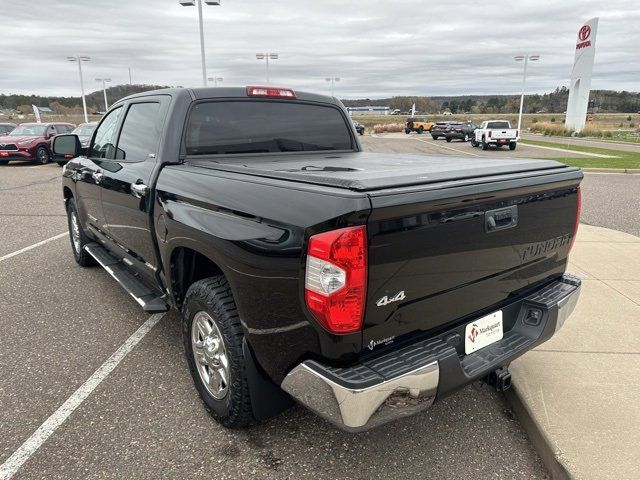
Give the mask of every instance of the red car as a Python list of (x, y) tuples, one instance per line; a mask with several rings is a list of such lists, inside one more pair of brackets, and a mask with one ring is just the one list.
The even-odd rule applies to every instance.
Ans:
[(74, 129), (75, 125), (67, 123), (25, 123), (18, 126), (7, 135), (0, 136), (0, 164), (6, 164), (13, 160), (26, 161), (36, 161), (40, 163), (45, 164), (49, 162), (51, 157), (51, 141), (52, 137), (58, 134), (67, 133)]

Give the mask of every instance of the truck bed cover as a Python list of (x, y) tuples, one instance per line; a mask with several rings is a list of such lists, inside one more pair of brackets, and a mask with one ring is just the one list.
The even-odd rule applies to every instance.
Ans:
[(548, 160), (504, 158), (500, 159), (472, 158), (450, 156), (428, 157), (418, 155), (362, 152), (349, 152), (347, 153), (304, 153), (254, 156), (250, 155), (221, 157), (217, 156), (188, 157), (186, 162), (190, 165), (211, 169), (340, 188), (363, 192), (381, 189), (478, 178), (501, 175), (530, 173), (556, 173), (570, 168), (556, 161)]

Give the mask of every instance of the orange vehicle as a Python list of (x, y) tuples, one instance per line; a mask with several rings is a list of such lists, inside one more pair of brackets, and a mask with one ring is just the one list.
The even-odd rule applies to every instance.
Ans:
[(424, 131), (430, 131), (434, 124), (435, 123), (431, 121), (426, 117), (409, 117), (407, 121), (405, 129), (405, 133), (409, 134), (414, 131), (421, 135)]

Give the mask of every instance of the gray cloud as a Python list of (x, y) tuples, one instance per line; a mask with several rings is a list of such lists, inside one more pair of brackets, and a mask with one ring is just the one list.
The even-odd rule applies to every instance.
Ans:
[[(540, 53), (543, 60), (531, 66), (528, 91), (543, 92), (568, 83), (574, 52), (575, 35), (582, 22), (594, 16), (600, 16), (593, 89), (639, 90), (640, 68), (640, 12), (635, 1), (568, 0), (561, 2), (547, 0), (460, 2), (355, 1), (335, 0), (222, 0), (222, 7), (204, 7), (208, 73), (224, 77), (224, 85), (264, 84), (265, 66), (254, 58), (257, 51), (278, 51), (280, 58), (272, 63), (271, 83), (320, 92), (329, 92), (326, 76), (339, 76), (342, 80), (336, 87), (336, 94), (344, 98), (419, 95), (512, 93), (519, 92), (522, 66), (512, 61), (512, 56), (521, 52)], [(23, 93), (77, 95), (79, 89), (76, 65), (66, 61), (66, 56), (76, 53), (91, 55), (92, 61), (84, 65), (86, 90), (97, 90), (96, 77), (111, 77), (115, 84), (128, 82), (127, 66), (132, 68), (134, 83), (199, 86), (201, 82), (199, 41), (196, 9), (181, 7), (176, 0), (72, 0), (44, 1), (0, 0), (3, 12), (1, 43), (0, 93)]]

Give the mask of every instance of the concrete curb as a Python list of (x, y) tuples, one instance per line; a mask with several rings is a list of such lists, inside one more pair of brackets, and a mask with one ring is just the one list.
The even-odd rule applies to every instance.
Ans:
[(544, 427), (537, 421), (525, 401), (521, 398), (521, 394), (515, 382), (512, 382), (512, 388), (505, 392), (505, 397), (519, 421), (525, 430), (531, 442), (554, 480), (572, 480), (575, 478), (570, 472), (569, 466), (561, 451), (545, 431)]
[(636, 174), (640, 174), (640, 169), (627, 169), (605, 168), (582, 168), (582, 171), (586, 172), (599, 173), (615, 173)]

